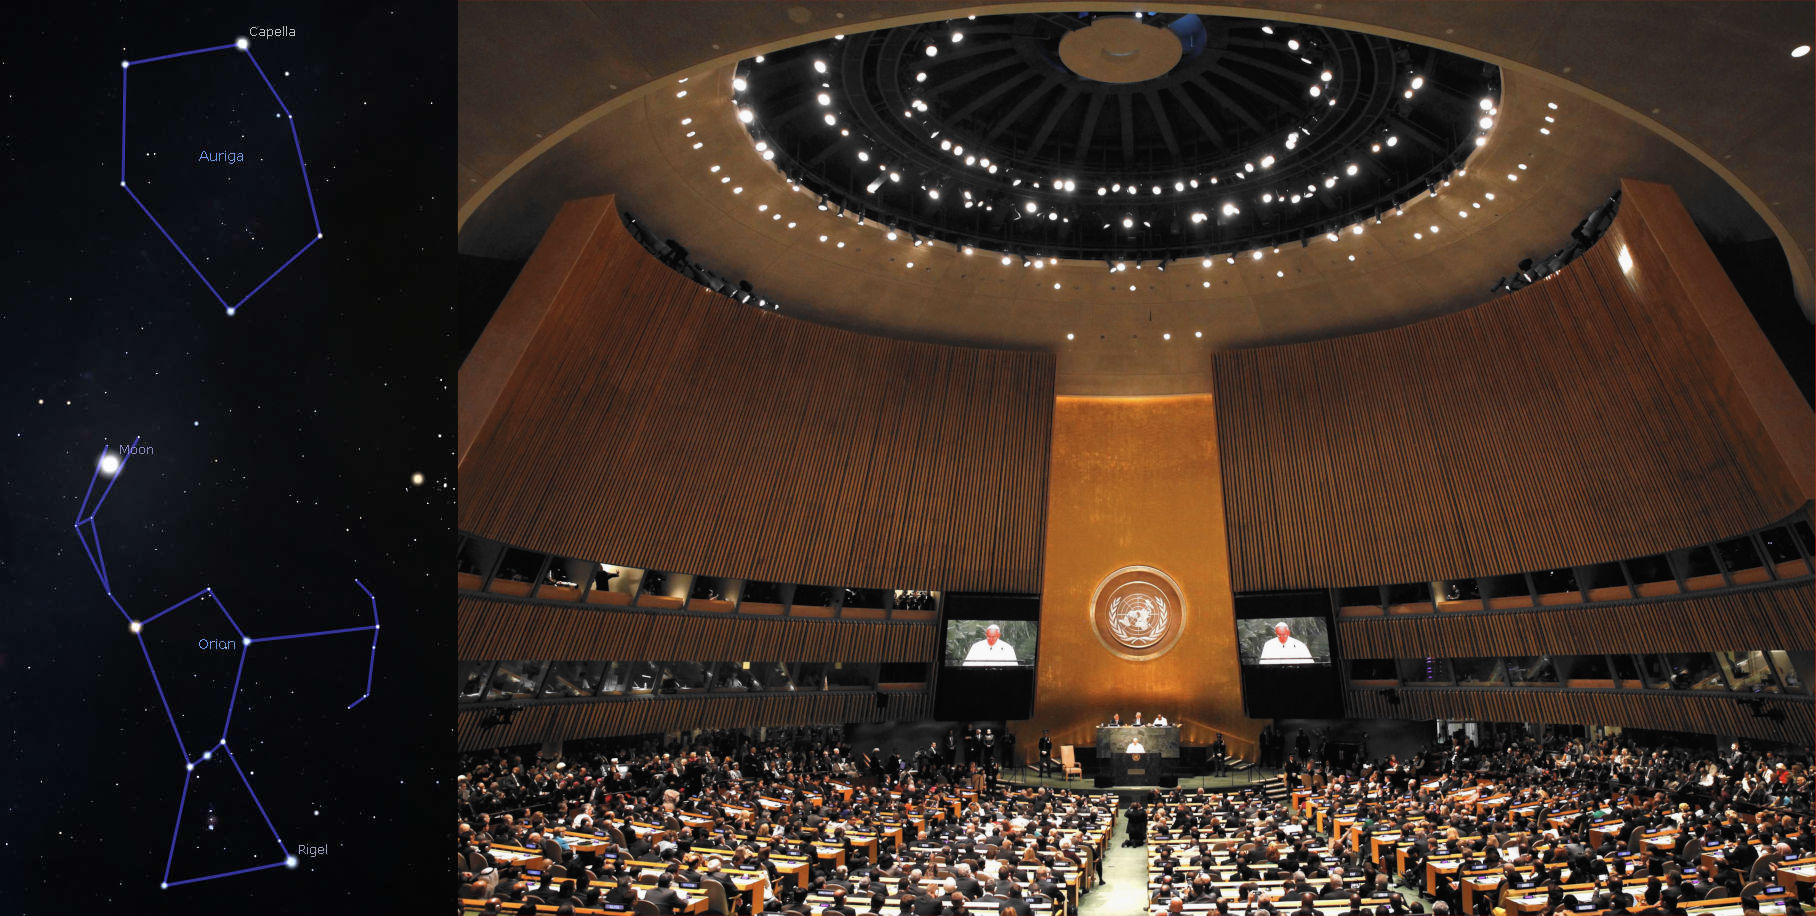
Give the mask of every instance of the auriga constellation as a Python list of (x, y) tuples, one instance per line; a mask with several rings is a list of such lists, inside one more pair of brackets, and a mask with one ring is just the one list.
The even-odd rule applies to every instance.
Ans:
[[(211, 587), (207, 587), (147, 617), (138, 619), (124, 607), (111, 585), (96, 521), (99, 511), (133, 455), (139, 452), (137, 437), (126, 449), (116, 450), (104, 449), (82, 499), (75, 523), (76, 533), (109, 600), (122, 614), (140, 647), (186, 765), (184, 786), (161, 885), (166, 888), (281, 867), (295, 868), (298, 863), (263, 807), (227, 740), (248, 651), (256, 643), (371, 631), (372, 637), (365, 691), (346, 706), (350, 710), (371, 695), (379, 622), (375, 597), (356, 577), (355, 584), (371, 603), (373, 623), (369, 625), (272, 636), (251, 637), (244, 632)], [(144, 629), (172, 611), (196, 601), (213, 603), (240, 639), (240, 657), (228, 703), (226, 716), (218, 741), (196, 755), (186, 747), (142, 634)], [(202, 764), (215, 759), (218, 752), (224, 756), (242, 781), (280, 850), (279, 860), (216, 874), (170, 880), (170, 871), (189, 788), (189, 774)], [(104, 476), (109, 478), (99, 497), (94, 497), (94, 485)]]
[[(233, 316), (241, 306), (323, 237), (306, 165), (292, 115), (251, 51), (249, 39), (241, 38), (232, 43), (121, 62), (122, 78), (121, 144), (119, 185), (129, 195), (202, 282), (207, 289), (225, 309), (228, 316)], [(230, 305), (225, 299), (128, 184), (126, 169), (127, 145), (128, 79), (133, 67), (195, 55), (236, 50), (245, 56), (273, 97), (292, 136), (305, 193), (308, 199), (315, 235), (240, 299)]]

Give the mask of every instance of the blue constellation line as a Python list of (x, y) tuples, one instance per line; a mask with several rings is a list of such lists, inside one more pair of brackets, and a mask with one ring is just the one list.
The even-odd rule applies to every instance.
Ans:
[[(353, 581), (371, 602), (373, 624), (253, 638), (247, 635), (209, 585), (142, 620), (133, 618), (114, 594), (100, 542), (96, 518), (131, 457), (138, 452), (139, 437), (116, 458), (105, 447), (83, 496), (73, 527), (110, 602), (128, 619), (130, 629), (139, 643), (150, 674), (186, 765), (186, 775), (161, 887), (166, 888), (281, 867), (296, 868), (298, 859), (288, 850), (227, 741), (249, 647), (258, 643), (371, 631), (372, 637), (365, 691), (347, 706), (349, 710), (371, 696), (379, 624), (376, 597), (357, 577)], [(193, 758), (185, 745), (144, 639), (143, 628), (169, 613), (194, 601), (211, 601), (234, 629), (241, 643), (240, 655), (219, 741)], [(215, 874), (172, 881), (169, 876), (189, 786), (188, 776), (200, 764), (213, 760), (216, 749), (223, 751), (244, 785), (284, 856), (283, 860)], [(95, 484), (105, 470), (110, 479), (90, 508)]]
[[(122, 61), (121, 147), (119, 185), (167, 240), (230, 316), (287, 268), (323, 236), (304, 157), (292, 114), (252, 53), (248, 39), (241, 38), (232, 43), (161, 55), (135, 60)], [(226, 50), (237, 50), (245, 54), (277, 103), (291, 132), (315, 231), (315, 235), (238, 301), (230, 305), (141, 199), (128, 185), (126, 175), (128, 75), (131, 68), (161, 61)]]

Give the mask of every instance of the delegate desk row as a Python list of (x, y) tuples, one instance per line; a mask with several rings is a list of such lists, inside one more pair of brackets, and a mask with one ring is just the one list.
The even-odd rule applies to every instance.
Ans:
[[(1743, 909), (1739, 898), (1724, 898), (1715, 900), (1699, 901), (1684, 907), (1685, 916), (1742, 916)], [(1786, 916), (1785, 901), (1791, 897), (1787, 892), (1760, 896), (1760, 912), (1765, 916)], [(1184, 904), (1184, 912), (1198, 916), (1216, 913), (1215, 904), (1210, 901)], [(1347, 910), (1348, 901), (1319, 901), (1316, 906), (1320, 913), (1339, 913)], [(1589, 905), (1580, 907), (1573, 912), (1573, 916), (1608, 916), (1608, 912)], [(1149, 916), (1162, 916), (1169, 911), (1165, 905), (1154, 904), (1149, 906)]]

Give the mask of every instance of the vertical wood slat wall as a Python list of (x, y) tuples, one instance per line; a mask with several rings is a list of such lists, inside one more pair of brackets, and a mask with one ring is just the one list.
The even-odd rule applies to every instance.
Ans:
[(1040, 583), (1055, 373), (1054, 355), (899, 341), (812, 324), (719, 297), (657, 262), (617, 221), (607, 219), (578, 256), (460, 468), (459, 527), (495, 539), (568, 556), (609, 558), (627, 565), (753, 579), (833, 585), (1036, 592)]
[(1346, 656), (1354, 658), (1458, 658), (1561, 653), (1698, 652), (1751, 649), (1809, 649), (1816, 645), (1816, 592), (1807, 578), (1797, 583), (1664, 601), (1546, 609), (1397, 617), (1338, 622), (1339, 642)]
[(533, 705), (518, 710), (510, 724), (482, 728), (491, 709), (465, 709), (458, 713), (457, 746), (462, 751), (540, 743), (544, 741), (716, 728), (906, 721), (929, 718), (932, 712), (931, 693), (922, 691), (884, 693), (885, 705), (877, 706), (877, 692), (856, 692), (735, 697), (646, 697), (578, 703)]
[(646, 611), (543, 606), (462, 596), (457, 610), (457, 649), (460, 660), (538, 659), (543, 660), (597, 660), (851, 662), (932, 662), (938, 649), (936, 623), (896, 623), (651, 613)]
[[(1646, 222), (1624, 205), (1607, 237), (1551, 278), (1477, 307), (1399, 328), (1337, 339), (1217, 354), (1213, 367), (1232, 579), (1236, 591), (1422, 581), (1543, 569), (1639, 556), (1736, 535), (1786, 516), (1806, 501), (1799, 483), (1778, 457), (1761, 421), (1737, 391), (1734, 376), (1691, 304), (1660, 280), (1643, 298), (1618, 264), (1611, 237), (1641, 238)], [(1656, 278), (1670, 274), (1656, 245), (1634, 243), (1637, 271)]]
[(1399, 689), (1397, 705), (1389, 702), (1380, 689), (1349, 689), (1345, 695), (1345, 712), (1352, 718), (1445, 719), (1459, 721), (1582, 724), (1696, 732), (1808, 745), (1816, 728), (1816, 707), (1806, 700), (1786, 700), (1764, 695), (1766, 708), (1783, 711), (1784, 722), (1757, 717), (1738, 702), (1741, 698), (1724, 692), (1662, 691), (1640, 694), (1561, 689), (1548, 690), (1441, 688)]

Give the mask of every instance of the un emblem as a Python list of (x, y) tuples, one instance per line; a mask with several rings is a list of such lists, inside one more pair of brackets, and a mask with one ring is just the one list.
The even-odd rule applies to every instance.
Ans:
[(1115, 655), (1132, 660), (1143, 660), (1160, 656), (1170, 649), (1180, 636), (1185, 620), (1186, 608), (1176, 583), (1164, 573), (1151, 567), (1132, 566), (1117, 570), (1100, 582), (1093, 596), (1090, 612), (1093, 629), (1103, 646)]

